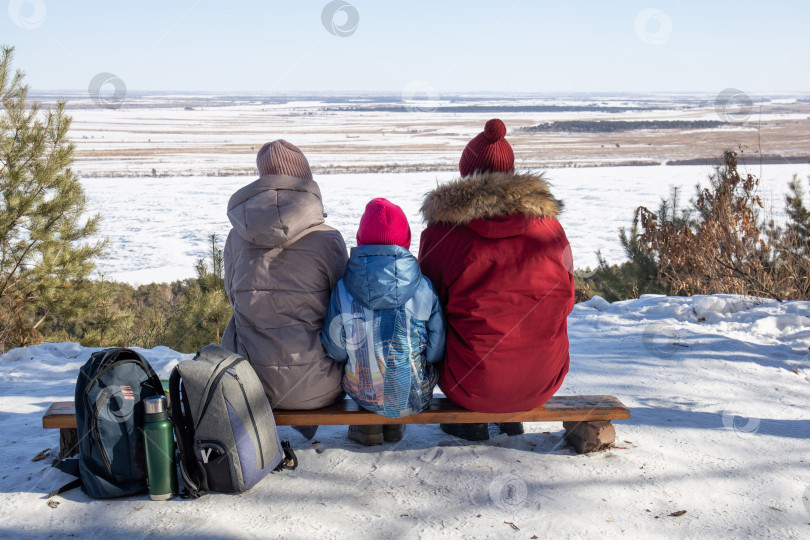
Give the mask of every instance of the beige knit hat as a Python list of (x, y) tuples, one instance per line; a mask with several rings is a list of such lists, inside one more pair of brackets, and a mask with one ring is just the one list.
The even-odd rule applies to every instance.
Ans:
[(299, 148), (284, 140), (280, 139), (272, 142), (265, 143), (259, 151), (257, 155), (257, 165), (260, 175), (265, 175), (270, 174), (290, 176), (303, 179), (312, 180), (312, 173), (310, 167), (306, 158)]

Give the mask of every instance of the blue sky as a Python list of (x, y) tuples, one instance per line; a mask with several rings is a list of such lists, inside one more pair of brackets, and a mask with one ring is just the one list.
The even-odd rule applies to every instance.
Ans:
[(184, 0), (127, 2), (66, 0), (5, 0), (9, 10), (0, 11), (0, 43), (16, 46), (16, 66), (23, 69), (33, 90), (83, 90), (97, 73), (110, 72), (121, 78), (130, 90), (265, 91), (400, 91), (416, 81), (424, 81), (441, 92), (717, 92), (730, 86), (749, 92), (810, 92), (810, 2), (686, 1), (675, 2), (502, 0), (498, 2), (349, 0), (331, 19), (338, 29), (357, 20), (356, 28), (345, 29), (346, 37), (331, 34), (321, 20), (327, 0), (285, 2)]

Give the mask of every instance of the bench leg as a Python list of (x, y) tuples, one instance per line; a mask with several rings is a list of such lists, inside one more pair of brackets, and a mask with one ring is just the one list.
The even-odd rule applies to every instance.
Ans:
[(611, 446), (615, 441), (615, 429), (610, 421), (593, 421), (591, 422), (564, 422), (563, 426), (565, 429), (565, 438), (573, 447), (577, 453), (582, 454), (605, 449)]
[(78, 454), (78, 437), (76, 428), (62, 428), (60, 431), (60, 448), (59, 457), (63, 459)]

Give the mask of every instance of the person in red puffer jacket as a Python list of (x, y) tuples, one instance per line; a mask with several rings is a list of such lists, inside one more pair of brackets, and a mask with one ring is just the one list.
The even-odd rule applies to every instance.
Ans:
[[(506, 126), (495, 118), (466, 146), (459, 164), (461, 178), (438, 187), (427, 194), (421, 209), (427, 226), (421, 237), (419, 261), (423, 274), (431, 280), (437, 292), (447, 321), (446, 354), (440, 368), (439, 388), (458, 405), (477, 412), (506, 413), (529, 410), (543, 404), (560, 388), (569, 366), (567, 318), (574, 306), (574, 283), (572, 250), (557, 217), (564, 205), (552, 195), (542, 174), (514, 172), (514, 153), (505, 138)], [(443, 431), (470, 440), (488, 439), (488, 424), (442, 424)], [(521, 423), (500, 424), (501, 433), (523, 434)]]

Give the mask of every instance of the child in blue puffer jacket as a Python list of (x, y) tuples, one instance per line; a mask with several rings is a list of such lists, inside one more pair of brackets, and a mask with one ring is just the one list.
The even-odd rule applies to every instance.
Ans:
[[(357, 247), (352, 248), (346, 272), (334, 288), (321, 335), (327, 354), (337, 362), (346, 362), (342, 388), (364, 409), (389, 417), (402, 417), (420, 412), (429, 405), (439, 375), (434, 364), (443, 358), (445, 342), (445, 325), (438, 298), (430, 281), (422, 275), (417, 260), (409, 251), (411, 234), (407, 219), (400, 207), (383, 198), (377, 198), (367, 204), (357, 235)], [(404, 425), (349, 426), (349, 438), (366, 445), (401, 440)]]

